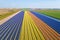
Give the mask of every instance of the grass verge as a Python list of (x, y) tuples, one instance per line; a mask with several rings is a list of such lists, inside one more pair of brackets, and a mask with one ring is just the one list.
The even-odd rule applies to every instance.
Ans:
[(58, 19), (60, 19), (60, 10), (35, 10), (35, 11), (48, 16)]

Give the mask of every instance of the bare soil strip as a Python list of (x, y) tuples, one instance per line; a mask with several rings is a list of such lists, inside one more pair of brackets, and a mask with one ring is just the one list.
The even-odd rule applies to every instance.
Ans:
[(8, 16), (10, 17), (7, 17), (2, 20), (0, 20), (0, 25), (1, 25), (7, 21), (20, 12), (20, 11), (16, 13), (13, 13), (15, 14)]

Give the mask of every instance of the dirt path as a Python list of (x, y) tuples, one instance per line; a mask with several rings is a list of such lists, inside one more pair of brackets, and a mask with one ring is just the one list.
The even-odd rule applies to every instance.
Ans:
[(16, 13), (13, 13), (15, 14), (8, 16), (10, 17), (7, 17), (2, 20), (0, 20), (0, 25), (1, 25), (7, 21), (20, 12), (20, 11)]
[(54, 30), (45, 23), (40, 19), (38, 18), (34, 15), (28, 11), (28, 13), (31, 17), (37, 26), (40, 31), (41, 31), (44, 36), (46, 40), (60, 40), (60, 34), (59, 34)]

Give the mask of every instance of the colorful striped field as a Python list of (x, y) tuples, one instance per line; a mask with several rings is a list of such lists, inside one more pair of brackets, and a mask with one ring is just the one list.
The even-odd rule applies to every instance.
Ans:
[(41, 30), (40, 32), (32, 19), (30, 15), (29, 16), (27, 11), (25, 11), (24, 18), (23, 22), (22, 27), (20, 38), (20, 40), (41, 40), (39, 39), (44, 40), (45, 40), (41, 32)]
[(35, 15), (31, 12), (29, 11), (24, 11), (23, 13), (23, 11), (19, 13), (15, 16), (6, 22), (4, 24), (0, 25), (0, 40), (60, 40), (60, 34), (57, 32), (43, 21), (40, 19)]

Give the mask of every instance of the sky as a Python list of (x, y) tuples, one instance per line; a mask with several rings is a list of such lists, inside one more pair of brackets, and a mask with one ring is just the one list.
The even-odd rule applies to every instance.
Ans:
[(0, 0), (0, 8), (60, 8), (60, 0)]

